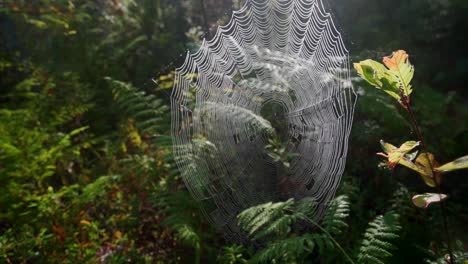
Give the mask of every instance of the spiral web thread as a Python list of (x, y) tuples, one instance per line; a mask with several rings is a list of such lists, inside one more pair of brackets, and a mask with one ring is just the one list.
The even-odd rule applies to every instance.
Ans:
[[(240, 10), (234, 11), (229, 24), (220, 27), (211, 41), (204, 41), (197, 53), (188, 54), (183, 65), (177, 69), (174, 88), (171, 96), (172, 118), (172, 131), (175, 160), (185, 183), (194, 198), (201, 203), (208, 218), (230, 238), (239, 240), (242, 236), (237, 226), (236, 215), (250, 206), (271, 201), (279, 201), (291, 197), (298, 199), (311, 196), (316, 200), (315, 217), (319, 221), (327, 204), (334, 195), (344, 169), (347, 150), (347, 142), (351, 127), (356, 96), (350, 82), (348, 53), (329, 13), (325, 11), (321, 0), (248, 0)], [(269, 103), (275, 103), (283, 108), (284, 115), (277, 118), (284, 123), (287, 136), (285, 143), (287, 153), (296, 153), (287, 169), (264, 153), (268, 138), (275, 130), (271, 123), (261, 115), (261, 109)]]

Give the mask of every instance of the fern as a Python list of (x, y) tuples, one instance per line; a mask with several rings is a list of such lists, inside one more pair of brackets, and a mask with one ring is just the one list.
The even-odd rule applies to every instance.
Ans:
[(181, 241), (183, 244), (196, 248), (200, 248), (200, 242), (202, 239), (202, 234), (197, 230), (202, 221), (199, 209), (197, 205), (193, 200), (188, 192), (182, 191), (178, 191), (170, 193), (169, 192), (156, 196), (154, 202), (156, 207), (160, 208), (159, 212), (165, 215), (165, 219), (161, 223), (172, 230)]
[(399, 224), (399, 215), (393, 212), (389, 212), (384, 215), (379, 215), (372, 221), (369, 224), (364, 235), (364, 238), (359, 249), (358, 258), (358, 263), (372, 263), (383, 264), (385, 258), (392, 256), (391, 251), (395, 247), (392, 243), (392, 241), (399, 237), (398, 232), (401, 228)]
[(394, 191), (393, 196), (390, 201), (390, 206), (391, 210), (398, 213), (399, 215), (404, 216), (413, 215), (415, 211), (415, 208), (411, 202), (411, 198), (412, 196), (408, 189), (403, 185), (399, 183), (398, 188)]
[(112, 92), (115, 100), (124, 113), (135, 120), (136, 125), (140, 132), (149, 134), (153, 136), (158, 135), (164, 131), (168, 131), (164, 121), (168, 118), (168, 108), (160, 99), (156, 99), (154, 95), (148, 95), (142, 91), (138, 91), (136, 88), (129, 84), (115, 80), (108, 77), (106, 79), (110, 84), (112, 88)]
[(342, 233), (343, 230), (349, 226), (344, 220), (349, 216), (350, 210), (350, 206), (348, 196), (344, 195), (340, 195), (333, 200), (332, 201), (329, 206), (325, 213), (323, 220), (323, 225), (325, 229), (331, 234), (337, 235)]
[(119, 160), (119, 163), (124, 167), (123, 170), (136, 175), (139, 176), (145, 175), (153, 173), (157, 170), (156, 165), (155, 159), (149, 156), (145, 155), (132, 155), (127, 158)]
[[(272, 203), (271, 202), (252, 207), (244, 211), (238, 216), (239, 224), (253, 239), (262, 239), (266, 244), (265, 248), (257, 253), (253, 258), (251, 262), (269, 263), (273, 261), (288, 262), (293, 262), (304, 258), (316, 250), (321, 254), (338, 246), (337, 242), (329, 235), (334, 234), (339, 234), (347, 225), (344, 220), (349, 214), (349, 202), (347, 196), (343, 195), (334, 199), (330, 204), (326, 212), (322, 223), (323, 227), (314, 222), (311, 218), (316, 207), (316, 202), (310, 198), (305, 198), (299, 201), (291, 199), (284, 202)], [(300, 221), (310, 223), (319, 228), (322, 232), (304, 234), (299, 236), (292, 232), (295, 223)]]
[(238, 220), (241, 227), (247, 231), (249, 235), (254, 235), (254, 238), (258, 239), (267, 236), (267, 235), (289, 233), (291, 224), (297, 219), (297, 215), (291, 214), (294, 203), (294, 199), (290, 199), (285, 202), (272, 203), (272, 202), (267, 203), (252, 207), (244, 211), (238, 215)]
[(273, 263), (277, 262), (282, 263), (293, 263), (300, 259), (304, 258), (308, 254), (312, 253), (314, 248), (314, 240), (313, 235), (307, 233), (306, 235), (287, 238), (286, 239), (278, 240), (268, 243), (266, 247), (262, 250), (257, 253), (251, 260), (251, 262), (256, 263)]
[(221, 255), (219, 255), (217, 259), (218, 263), (225, 264), (243, 264), (247, 263), (247, 259), (245, 257), (245, 248), (241, 245), (231, 245), (233, 246), (228, 246), (224, 247)]

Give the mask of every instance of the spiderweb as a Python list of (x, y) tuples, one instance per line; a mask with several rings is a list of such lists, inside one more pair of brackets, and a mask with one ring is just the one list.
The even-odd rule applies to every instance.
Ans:
[[(199, 50), (192, 54), (188, 54), (183, 65), (177, 69), (174, 88), (171, 96), (172, 118), (172, 131), (175, 160), (185, 183), (194, 198), (202, 203), (205, 212), (211, 222), (231, 238), (241, 239), (236, 217), (242, 210), (257, 204), (289, 198), (313, 197), (317, 202), (315, 213), (316, 220), (320, 219), (327, 204), (334, 195), (344, 169), (347, 150), (347, 141), (351, 129), (355, 98), (350, 79), (348, 53), (329, 13), (325, 11), (321, 0), (248, 0), (240, 10), (234, 11), (229, 24), (220, 27), (212, 40), (203, 42)], [(282, 147), (275, 150), (295, 154), (286, 162), (282, 162), (267, 153), (266, 147), (273, 136), (280, 139)]]

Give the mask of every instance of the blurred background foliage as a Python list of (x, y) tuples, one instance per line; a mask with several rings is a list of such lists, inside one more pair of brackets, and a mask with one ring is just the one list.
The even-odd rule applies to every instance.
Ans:
[[(301, 217), (287, 212), (272, 211), (272, 224), (279, 217), (283, 232), (267, 238), (256, 244), (234, 245), (212, 229), (186, 191), (172, 160), (169, 135), (170, 119), (168, 109), (173, 69), (183, 61), (186, 51), (196, 49), (202, 38), (213, 36), (217, 25), (229, 20), (232, 9), (243, 5), (241, 0), (34, 0), (5, 0), (0, 2), (0, 263), (238, 263), (255, 262), (298, 263), (316, 261), (320, 263), (343, 263), (347, 259), (333, 244), (327, 248), (328, 235), (312, 227), (304, 231), (288, 226)], [(349, 48), (352, 62), (371, 58), (379, 61), (393, 50), (406, 49), (416, 69), (413, 103), (431, 152), (436, 153), (443, 163), (466, 154), (468, 147), (468, 116), (466, 84), (468, 80), (468, 39), (465, 33), (468, 26), (468, 2), (464, 0), (330, 0), (325, 3), (333, 12)], [(332, 208), (323, 226), (332, 226), (331, 219), (343, 220), (335, 237), (349, 255), (360, 263), (379, 263), (368, 257), (380, 252), (386, 263), (421, 263), (425, 260), (434, 261), (445, 254), (440, 214), (436, 207), (424, 211), (412, 208), (409, 194), (425, 191), (417, 178), (409, 171), (397, 169), (392, 173), (378, 165), (379, 140), (383, 138), (390, 142), (402, 142), (416, 138), (408, 138), (409, 125), (404, 112), (398, 110), (391, 99), (356, 78), (355, 89), (359, 94), (346, 169), (337, 206)], [(462, 170), (445, 178), (441, 188), (448, 194), (449, 223), (454, 250), (462, 252), (467, 245), (467, 182)], [(391, 247), (380, 248), (391, 255), (368, 247), (375, 235), (387, 234)], [(280, 205), (307, 214), (300, 202)]]

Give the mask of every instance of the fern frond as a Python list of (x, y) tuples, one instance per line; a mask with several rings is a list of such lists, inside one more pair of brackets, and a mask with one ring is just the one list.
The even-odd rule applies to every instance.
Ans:
[(399, 237), (398, 232), (401, 228), (399, 224), (399, 215), (393, 212), (389, 212), (384, 215), (379, 215), (371, 222), (369, 224), (364, 235), (364, 238), (359, 249), (358, 258), (358, 263), (383, 263), (385, 258), (392, 256), (391, 252), (395, 247), (392, 243), (395, 239)]
[(343, 229), (347, 228), (348, 226), (345, 220), (349, 215), (350, 211), (350, 206), (348, 196), (344, 195), (340, 195), (333, 200), (332, 201), (326, 211), (324, 217), (322, 221), (324, 227), (330, 234), (334, 234), (336, 235), (342, 233)]
[(153, 172), (156, 170), (156, 166), (154, 158), (151, 157), (146, 155), (130, 155), (130, 156), (124, 159), (119, 160), (119, 164), (120, 164), (124, 167), (123, 169), (129, 172), (135, 173), (137, 175), (148, 174)]
[(316, 211), (317, 204), (316, 200), (310, 197), (306, 197), (297, 202), (297, 206), (295, 212), (295, 214), (297, 214), (301, 217), (313, 217), (313, 216)]
[[(344, 220), (349, 214), (349, 204), (347, 196), (343, 195), (334, 199), (331, 203), (325, 215), (323, 228), (313, 221), (311, 217), (316, 209), (317, 202), (311, 198), (305, 198), (299, 201), (294, 201), (292, 198), (284, 202), (262, 204), (248, 209), (244, 211), (238, 216), (239, 224), (247, 233), (255, 239), (261, 239), (266, 240), (267, 246), (254, 256), (254, 262), (262, 262), (271, 263), (272, 261), (289, 262), (293, 262), (306, 256), (315, 250), (320, 254), (323, 254), (329, 250), (336, 248), (337, 243), (331, 236), (330, 232), (337, 234), (341, 232), (347, 225)], [(291, 231), (294, 224), (299, 220), (303, 220), (311, 224), (318, 226), (322, 232), (311, 233), (300, 236), (295, 235)], [(338, 246), (341, 251), (344, 250)]]
[(122, 109), (124, 113), (135, 120), (136, 126), (141, 132), (151, 134), (157, 134), (161, 133), (167, 129), (165, 119), (168, 119), (168, 107), (163, 104), (162, 100), (156, 99), (155, 95), (149, 95), (142, 91), (138, 90), (130, 84), (111, 79), (112, 78), (106, 78), (111, 86), (114, 99), (120, 108)]
[(247, 259), (245, 257), (245, 248), (241, 245), (231, 245), (233, 246), (228, 246), (224, 247), (221, 255), (219, 255), (217, 259), (218, 263), (225, 264), (243, 264), (247, 263)]
[(408, 215), (410, 215), (415, 209), (415, 208), (411, 202), (411, 195), (409, 191), (404, 185), (400, 184), (398, 184), (398, 188), (394, 191), (392, 199), (390, 201), (390, 206), (391, 210), (392, 210), (403, 216)]
[[(242, 212), (238, 216), (239, 225), (247, 231), (249, 235), (253, 235), (261, 229), (264, 229), (256, 235), (255, 238), (259, 238), (274, 233), (281, 233), (287, 231), (290, 225), (294, 220), (294, 216), (289, 212), (293, 209), (294, 199), (290, 199), (284, 202), (272, 203), (271, 202), (252, 207)], [(265, 228), (268, 223), (271, 223)]]
[(165, 217), (162, 224), (170, 229), (181, 242), (196, 249), (200, 249), (203, 233), (199, 232), (197, 227), (200, 226), (201, 220), (199, 207), (193, 200), (189, 193), (185, 191), (178, 191), (174, 192), (169, 192), (158, 195), (154, 197), (154, 204)]
[(193, 227), (186, 224), (181, 224), (183, 225), (178, 225), (170, 227), (175, 231), (176, 236), (180, 242), (186, 245), (191, 246), (195, 248), (199, 248), (200, 246), (201, 239), (199, 235), (194, 229)]
[(312, 233), (306, 235), (287, 238), (281, 240), (277, 240), (267, 244), (265, 248), (257, 253), (251, 260), (252, 263), (292, 263), (297, 262), (298, 259), (303, 258), (306, 254), (310, 254), (314, 249), (315, 245)]

